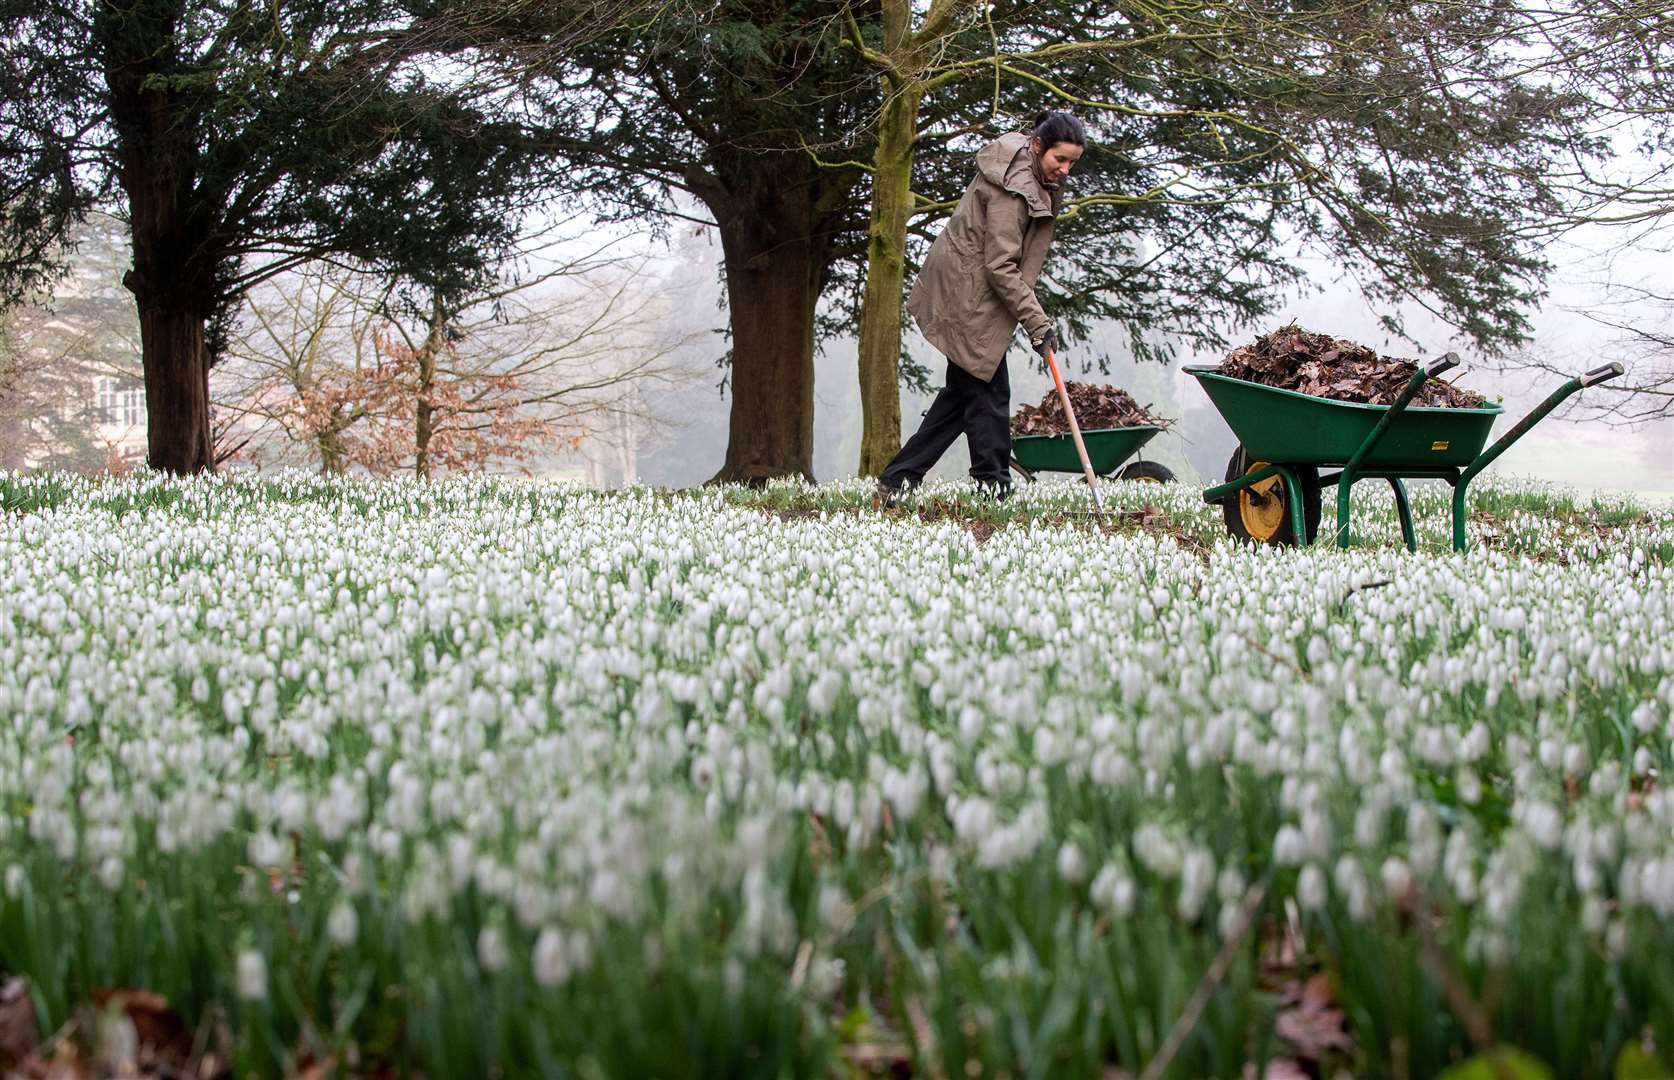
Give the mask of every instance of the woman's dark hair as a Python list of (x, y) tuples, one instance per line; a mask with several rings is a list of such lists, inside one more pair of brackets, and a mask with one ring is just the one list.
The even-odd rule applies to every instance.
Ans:
[(1058, 143), (1071, 143), (1085, 148), (1086, 138), (1084, 125), (1077, 117), (1063, 110), (1046, 110), (1037, 115), (1033, 123), (1032, 136), (1040, 140), (1042, 153)]

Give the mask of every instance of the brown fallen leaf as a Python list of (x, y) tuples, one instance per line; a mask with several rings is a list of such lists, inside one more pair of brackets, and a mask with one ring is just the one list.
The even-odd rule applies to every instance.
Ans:
[(1328, 974), (1321, 972), (1312, 976), (1287, 995), (1289, 999), (1275, 1020), (1275, 1032), (1290, 1045), (1299, 1059), (1308, 1062), (1318, 1063), (1333, 1054), (1349, 1054), (1355, 1050), (1355, 1042), (1347, 1030), (1345, 1015), (1337, 1005)]
[(38, 1024), (27, 982), (22, 976), (12, 976), (0, 981), (0, 1073), (8, 1072), (29, 1056), (38, 1044)]

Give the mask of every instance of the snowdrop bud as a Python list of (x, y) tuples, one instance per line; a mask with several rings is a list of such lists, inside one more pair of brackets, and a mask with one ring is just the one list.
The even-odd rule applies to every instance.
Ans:
[(1306, 844), (1302, 832), (1295, 825), (1286, 824), (1279, 829), (1274, 842), (1274, 860), (1277, 865), (1284, 866), (1300, 865), (1306, 853)]
[(354, 906), (346, 901), (340, 900), (332, 907), (327, 919), (327, 935), (334, 945), (346, 948), (354, 944), (358, 931), (358, 918)]
[(549, 988), (558, 986), (567, 980), (570, 971), (568, 955), (563, 937), (558, 930), (549, 927), (542, 930), (536, 940), (532, 960), (534, 978), (539, 985)]
[(1200, 914), (1215, 880), (1215, 861), (1212, 853), (1202, 847), (1188, 850), (1183, 860), (1177, 909), (1182, 918), (1194, 921)]
[(1317, 863), (1309, 862), (1302, 869), (1298, 878), (1296, 898), (1299, 905), (1306, 911), (1318, 911), (1323, 909), (1327, 900), (1327, 885), (1325, 875)]
[(1244, 875), (1236, 866), (1227, 865), (1218, 874), (1216, 886), (1216, 896), (1222, 905), (1236, 904), (1242, 897), (1247, 889)]
[(27, 876), (23, 866), (16, 864), (11, 864), (6, 867), (4, 878), (4, 889), (6, 897), (11, 900), (16, 900), (20, 897), (27, 882)]
[(236, 982), (237, 994), (241, 999), (254, 1002), (265, 1000), (268, 992), (268, 978), (267, 967), (264, 954), (252, 949), (246, 949), (239, 952), (236, 959)]
[(1583, 902), (1581, 917), (1581, 926), (1586, 933), (1595, 937), (1605, 931), (1609, 917), (1609, 908), (1603, 898), (1596, 894), (1587, 894)]
[(1085, 880), (1086, 872), (1085, 860), (1080, 851), (1072, 842), (1066, 842), (1059, 849), (1057, 860), (1057, 869), (1060, 877), (1067, 883), (1078, 884)]
[(1475, 806), (1480, 802), (1482, 791), (1481, 780), (1473, 769), (1466, 767), (1461, 767), (1456, 773), (1455, 784), (1461, 801), (1468, 806)]
[(122, 860), (119, 856), (112, 854), (104, 857), (99, 866), (98, 873), (98, 878), (102, 886), (109, 891), (116, 891), (123, 882), (124, 872), (124, 865)]
[(1132, 914), (1136, 893), (1133, 881), (1116, 863), (1108, 863), (1100, 871), (1089, 888), (1091, 899), (1113, 917), (1125, 918)]
[(1393, 899), (1400, 899), (1407, 895), (1412, 885), (1412, 873), (1406, 862), (1398, 857), (1391, 856), (1381, 865), (1380, 876), (1386, 892)]
[(507, 962), (507, 950), (502, 931), (497, 926), (486, 926), (479, 933), (477, 944), (477, 954), (479, 965), (483, 971), (492, 973), (503, 970)]
[(1612, 960), (1619, 960), (1626, 956), (1629, 939), (1627, 926), (1624, 920), (1617, 918), (1610, 922), (1605, 933), (1605, 952)]
[(265, 867), (281, 864), (285, 859), (284, 843), (270, 832), (264, 830), (251, 835), (247, 845), (247, 854), (252, 866)]

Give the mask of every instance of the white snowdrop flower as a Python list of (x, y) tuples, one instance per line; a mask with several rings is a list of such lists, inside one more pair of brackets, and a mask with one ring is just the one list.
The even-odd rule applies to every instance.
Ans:
[(1306, 911), (1318, 911), (1323, 909), (1327, 900), (1327, 884), (1325, 876), (1318, 864), (1310, 862), (1305, 864), (1299, 874), (1296, 894), (1298, 904)]
[(243, 1000), (255, 1002), (265, 1000), (268, 993), (268, 975), (265, 957), (262, 953), (253, 949), (243, 949), (237, 954), (235, 967), (237, 995)]
[(1163, 829), (1153, 823), (1147, 823), (1137, 830), (1134, 837), (1134, 850), (1141, 863), (1154, 874), (1165, 879), (1172, 878), (1181, 872), (1183, 855), (1180, 846), (1171, 839)]
[(1354, 839), (1357, 846), (1363, 849), (1371, 849), (1377, 847), (1382, 841), (1384, 812), (1380, 801), (1375, 800), (1364, 804), (1356, 812), (1354, 826)]
[(834, 671), (828, 670), (821, 673), (810, 685), (807, 692), (807, 699), (810, 710), (817, 716), (822, 718), (829, 715), (834, 707), (841, 685), (841, 677)]
[(571, 971), (569, 955), (563, 935), (555, 927), (545, 927), (537, 936), (532, 955), (533, 976), (540, 986), (550, 988), (562, 985), (568, 978)]
[(1066, 842), (1060, 846), (1057, 858), (1057, 870), (1061, 879), (1070, 884), (1078, 884), (1085, 880), (1087, 870), (1085, 860), (1079, 848), (1072, 842)]
[(1407, 863), (1398, 857), (1390, 856), (1383, 863), (1380, 870), (1380, 875), (1386, 894), (1398, 900), (1404, 897), (1410, 892), (1412, 884), (1412, 872)]
[(842, 958), (822, 957), (814, 958), (809, 966), (806, 984), (809, 994), (818, 999), (830, 998), (842, 987), (846, 969), (845, 963)]
[(1134, 881), (1114, 863), (1107, 863), (1094, 879), (1089, 890), (1091, 898), (1109, 914), (1117, 918), (1125, 918), (1132, 914), (1137, 893)]
[(482, 928), (477, 939), (476, 950), (479, 967), (485, 972), (494, 973), (504, 969), (508, 960), (507, 949), (503, 932), (496, 926), (490, 925)]
[(1361, 865), (1351, 856), (1345, 855), (1340, 857), (1334, 869), (1334, 880), (1338, 892), (1342, 896), (1352, 918), (1364, 921), (1372, 912), (1371, 889)]
[(1626, 922), (1619, 917), (1610, 921), (1606, 929), (1604, 942), (1606, 955), (1613, 961), (1619, 961), (1627, 955), (1629, 944), (1629, 934)]
[(1482, 795), (1482, 786), (1481, 781), (1475, 770), (1468, 767), (1462, 767), (1457, 770), (1455, 778), (1455, 786), (1461, 800), (1465, 805), (1474, 806), (1480, 802)]
[(1177, 902), (1177, 909), (1181, 917), (1189, 921), (1195, 920), (1200, 914), (1215, 882), (1215, 858), (1206, 848), (1194, 847), (1187, 851), (1181, 867), (1179, 896)]
[(114, 853), (106, 856), (100, 862), (97, 874), (100, 884), (109, 891), (115, 891), (123, 884), (125, 869), (122, 858)]
[(354, 906), (345, 900), (339, 900), (331, 909), (327, 917), (326, 929), (328, 937), (333, 944), (345, 948), (353, 945), (358, 935), (358, 918)]
[(1578, 743), (1570, 743), (1565, 747), (1563, 757), (1563, 770), (1568, 775), (1578, 775), (1586, 771), (1587, 765), (1587, 753), (1585, 747)]
[(1273, 858), (1276, 864), (1282, 866), (1300, 865), (1306, 856), (1307, 845), (1301, 830), (1289, 823), (1280, 827), (1275, 837)]
[(252, 865), (259, 867), (275, 866), (284, 862), (286, 858), (285, 843), (270, 832), (264, 830), (252, 834), (246, 845), (247, 855)]
[(1217, 934), (1224, 940), (1233, 936), (1237, 931), (1242, 921), (1240, 907), (1235, 903), (1227, 903), (1223, 902), (1218, 911), (1216, 922)]
[(1316, 808), (1311, 808), (1303, 813), (1301, 828), (1304, 846), (1308, 855), (1317, 859), (1329, 858), (1331, 851), (1331, 832), (1329, 820), (1324, 812)]
[(1522, 823), (1531, 838), (1540, 846), (1549, 850), (1556, 850), (1562, 839), (1562, 815), (1557, 807), (1542, 801), (1534, 801), (1523, 806)]
[(1478, 761), (1488, 753), (1491, 748), (1491, 735), (1486, 725), (1480, 719), (1471, 728), (1460, 742), (1458, 756), (1462, 760), (1468, 762)]
[(1586, 934), (1596, 937), (1605, 932), (1609, 919), (1609, 907), (1603, 898), (1595, 893), (1588, 893), (1583, 900), (1580, 924)]
[(20, 898), (27, 883), (27, 874), (22, 866), (14, 863), (7, 866), (4, 875), (4, 890), (7, 898), (14, 901)]
[(369, 878), (364, 858), (357, 852), (350, 852), (344, 858), (343, 863), (344, 889), (350, 897), (364, 896), (368, 888)]

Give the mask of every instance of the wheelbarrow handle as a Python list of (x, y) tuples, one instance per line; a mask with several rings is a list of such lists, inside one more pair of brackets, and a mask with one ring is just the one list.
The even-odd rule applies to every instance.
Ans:
[(1456, 352), (1449, 351), (1431, 362), (1426, 369), (1427, 378), (1435, 378), (1461, 364), (1461, 359)]
[(1466, 505), (1465, 494), (1468, 484), (1536, 424), (1569, 397), (1582, 389), (1619, 376), (1625, 370), (1620, 363), (1611, 362), (1565, 382), (1493, 444), (1484, 450), (1462, 470), (1454, 484), (1454, 548), (1461, 551), (1465, 549), (1467, 540), (1465, 528)]
[(1624, 373), (1624, 366), (1618, 362), (1612, 362), (1592, 370), (1581, 376), (1579, 381), (1582, 388), (1590, 387), (1599, 383), (1618, 377)]

